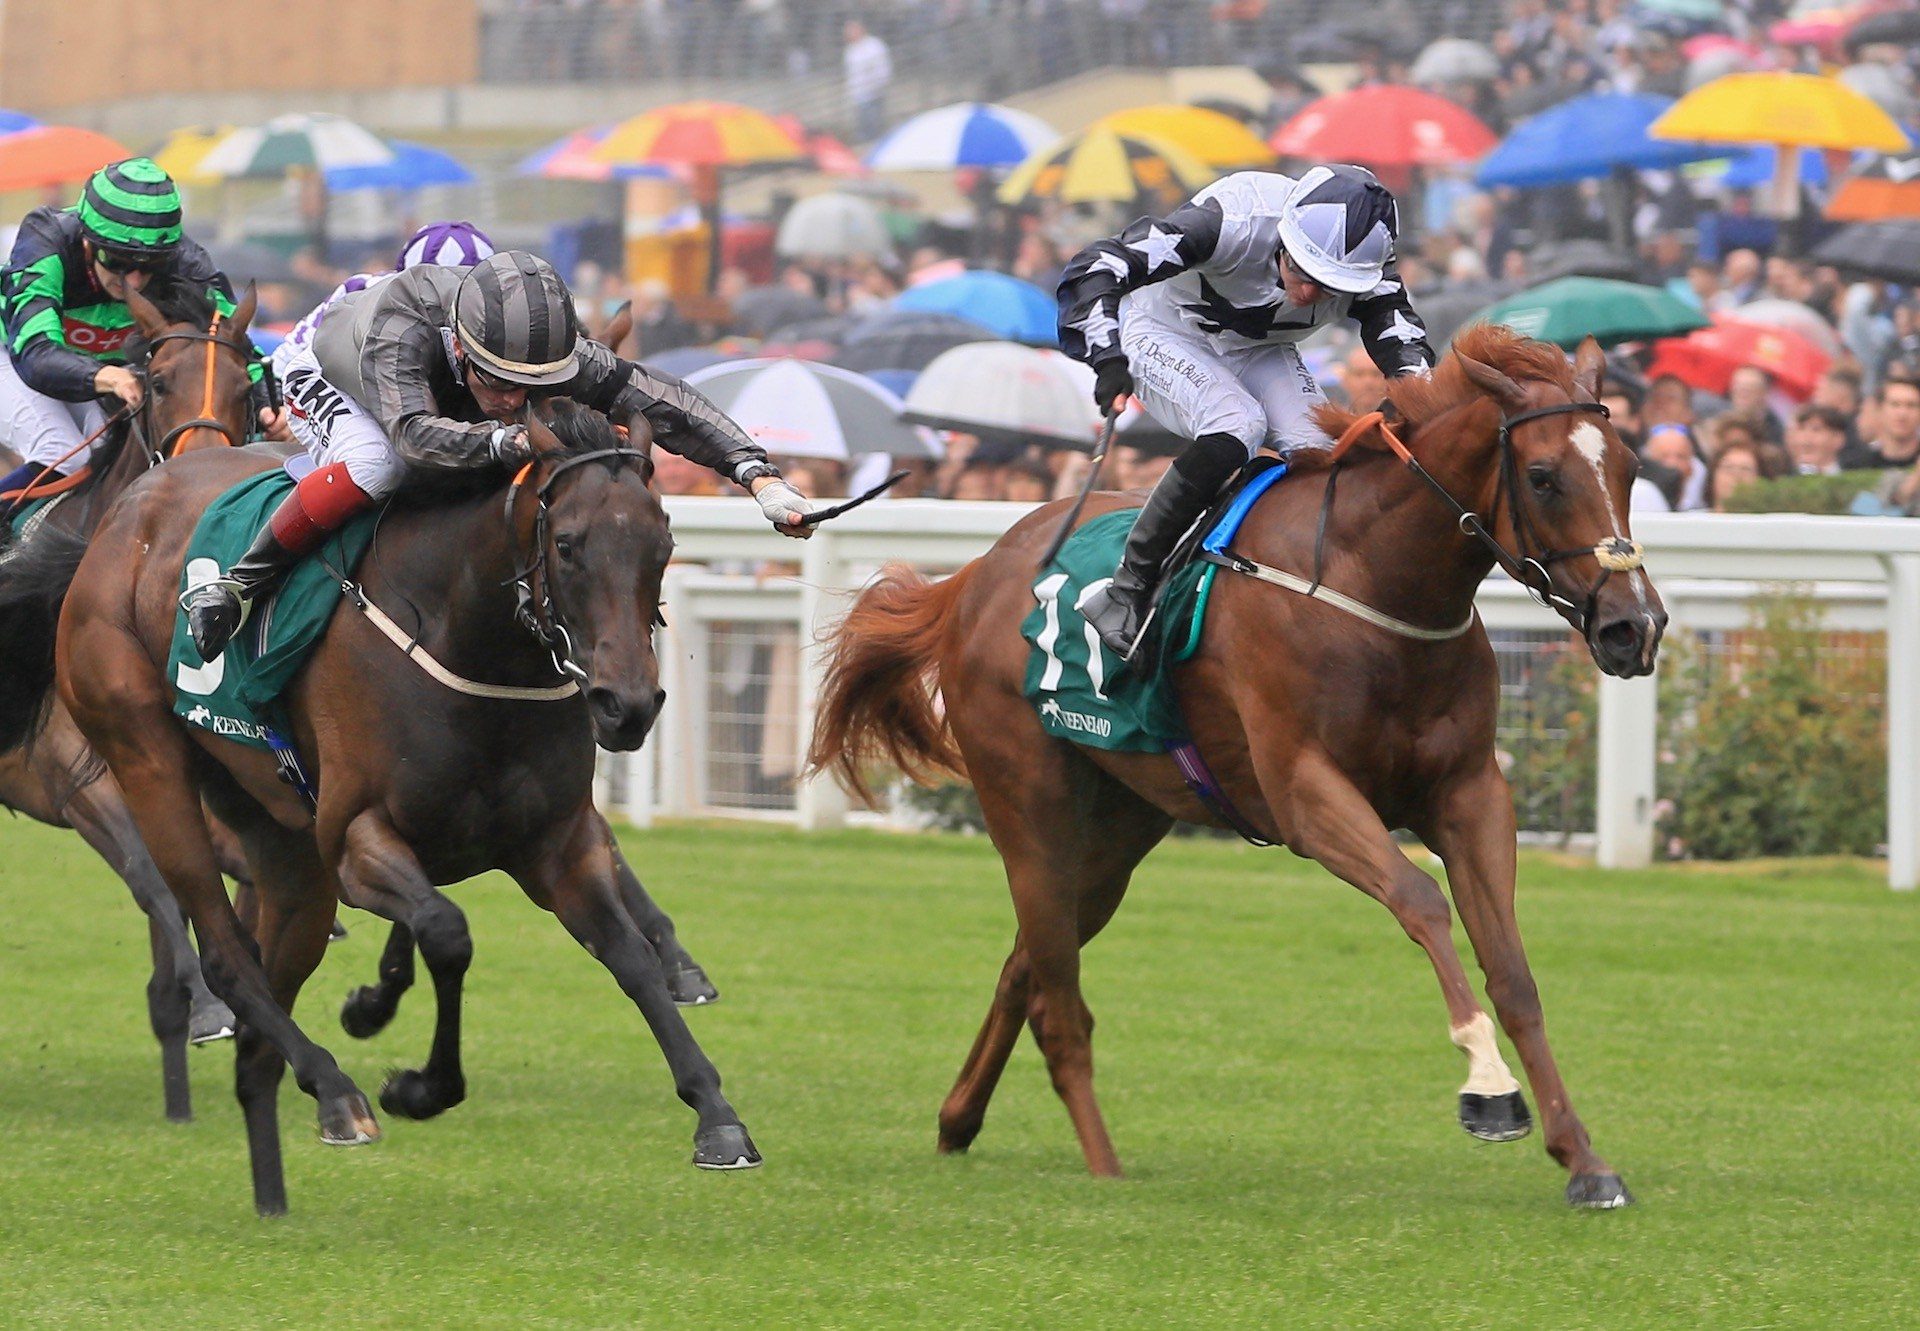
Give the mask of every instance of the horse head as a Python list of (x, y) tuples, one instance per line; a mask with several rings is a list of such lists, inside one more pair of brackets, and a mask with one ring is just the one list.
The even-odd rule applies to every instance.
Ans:
[(664, 701), (652, 636), (660, 611), (661, 583), (673, 546), (667, 514), (649, 484), (653, 467), (643, 451), (648, 441), (636, 433), (624, 445), (604, 416), (560, 399), (528, 423), (536, 454), (531, 480), (536, 504), (520, 506), (535, 627), (585, 692), (596, 742), (610, 751), (633, 751), (644, 741)]
[(142, 431), (147, 447), (164, 458), (208, 446), (245, 444), (251, 428), (249, 367), (256, 354), (247, 330), (256, 309), (257, 292), (251, 283), (231, 316), (219, 316), (204, 291), (185, 283), (171, 283), (127, 294), (127, 304), (146, 347), (146, 401), (141, 412)]

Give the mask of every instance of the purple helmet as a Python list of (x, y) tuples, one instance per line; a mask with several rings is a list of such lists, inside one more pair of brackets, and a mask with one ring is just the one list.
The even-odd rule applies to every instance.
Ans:
[(471, 267), (495, 253), (495, 247), (487, 236), (474, 224), (464, 221), (438, 221), (424, 226), (409, 239), (396, 261), (395, 270), (402, 271), (424, 264), (464, 267)]

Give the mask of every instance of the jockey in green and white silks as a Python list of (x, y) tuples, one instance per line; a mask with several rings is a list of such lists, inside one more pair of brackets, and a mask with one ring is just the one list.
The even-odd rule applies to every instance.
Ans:
[(1061, 347), (1096, 370), (1096, 402), (1109, 413), (1137, 395), (1148, 414), (1190, 443), (1158, 484), (1136, 522), (1112, 584), (1088, 599), (1083, 612), (1112, 650), (1129, 658), (1144, 628), (1158, 571), (1180, 538), (1242, 465), (1262, 446), (1285, 451), (1329, 445), (1312, 416), (1325, 397), (1299, 355), (1298, 342), (1329, 323), (1352, 317), (1371, 356), (1388, 377), (1431, 370), (1435, 355), (1393, 263), (1398, 227), (1397, 204), (1383, 185), (1363, 167), (1315, 166), (1297, 179), (1267, 171), (1228, 175), (1164, 218), (1145, 218), (1080, 252), (1065, 270), (1059, 289)]
[[(137, 334), (125, 297), (159, 280), (203, 286), (219, 314), (234, 311), (232, 288), (203, 248), (183, 234), (180, 196), (172, 179), (148, 158), (134, 158), (99, 169), (87, 182), (77, 203), (67, 208), (39, 207), (22, 219), (12, 254), (0, 279), (0, 322), (4, 327), (4, 345), (0, 347), (0, 440), (25, 458), (23, 467), (0, 480), (0, 520), (11, 506), (7, 499), (50, 469), (69, 474), (88, 464), (90, 452), (79, 447), (106, 422), (97, 398), (108, 397), (138, 407), (143, 385), (126, 363), (128, 344)], [(260, 364), (251, 370), (258, 392), (255, 407), (268, 408)], [(263, 426), (275, 426), (270, 413), (261, 417)]]

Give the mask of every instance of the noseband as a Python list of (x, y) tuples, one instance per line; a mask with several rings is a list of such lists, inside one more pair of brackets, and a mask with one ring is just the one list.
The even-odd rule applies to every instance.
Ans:
[[(213, 386), (216, 364), (215, 348), (225, 347), (241, 357), (249, 365), (253, 360), (226, 338), (213, 331), (220, 321), (218, 315), (208, 331), (170, 331), (153, 338), (147, 342), (149, 367), (154, 350), (169, 342), (201, 342), (209, 344), (200, 416), (172, 427), (158, 442), (149, 446), (153, 461), (157, 464), (173, 456), (174, 445), (185, 436), (202, 429), (213, 431), (221, 435), (229, 446), (240, 447), (246, 442), (244, 428), (239, 437), (223, 422), (213, 417)], [(143, 437), (151, 439), (151, 394), (143, 397), (140, 416)]]
[[(557, 672), (585, 685), (589, 676), (575, 658), (574, 642), (551, 599), (550, 578), (545, 570), (548, 541), (549, 498), (558, 479), (569, 470), (585, 463), (613, 459), (638, 461), (644, 480), (650, 483), (655, 465), (647, 451), (617, 446), (562, 458), (533, 491), (536, 502), (532, 551), (527, 560), (509, 579), (516, 592), (516, 618), (550, 654)], [(512, 532), (519, 492), (538, 464), (538, 458), (521, 468), (507, 491), (504, 515)], [(535, 591), (534, 578), (539, 577), (539, 591)]]

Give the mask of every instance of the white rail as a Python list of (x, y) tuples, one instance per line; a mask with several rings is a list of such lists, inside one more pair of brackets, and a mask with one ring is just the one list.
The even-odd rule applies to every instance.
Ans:
[[(670, 628), (662, 636), (663, 683), (670, 701), (659, 732), (637, 761), (609, 757), (602, 774), (624, 814), (643, 824), (657, 812), (692, 813), (707, 807), (700, 747), (709, 678), (707, 625), (728, 621), (794, 625), (799, 639), (797, 743), (811, 730), (820, 656), (811, 643), (879, 564), (897, 559), (930, 571), (950, 571), (983, 551), (1029, 508), (1016, 504), (907, 501), (877, 503), (834, 522), (802, 545), (772, 533), (754, 507), (736, 499), (676, 498), (669, 501), (679, 558), (666, 583)], [(1847, 517), (1688, 514), (1636, 516), (1634, 527), (1676, 627), (1715, 631), (1746, 626), (1749, 599), (1767, 583), (1813, 584), (1831, 627), (1886, 633), (1889, 880), (1896, 889), (1920, 886), (1920, 521)], [(1604, 678), (1599, 689), (1596, 856), (1603, 866), (1630, 868), (1650, 863), (1654, 846), (1656, 699), (1655, 681)], [(1561, 629), (1564, 624), (1497, 575), (1479, 597), (1483, 620), (1493, 629)], [(791, 816), (807, 829), (838, 826), (849, 816), (846, 796), (831, 780), (802, 783)], [(798, 574), (723, 573), (771, 561), (799, 564)]]

